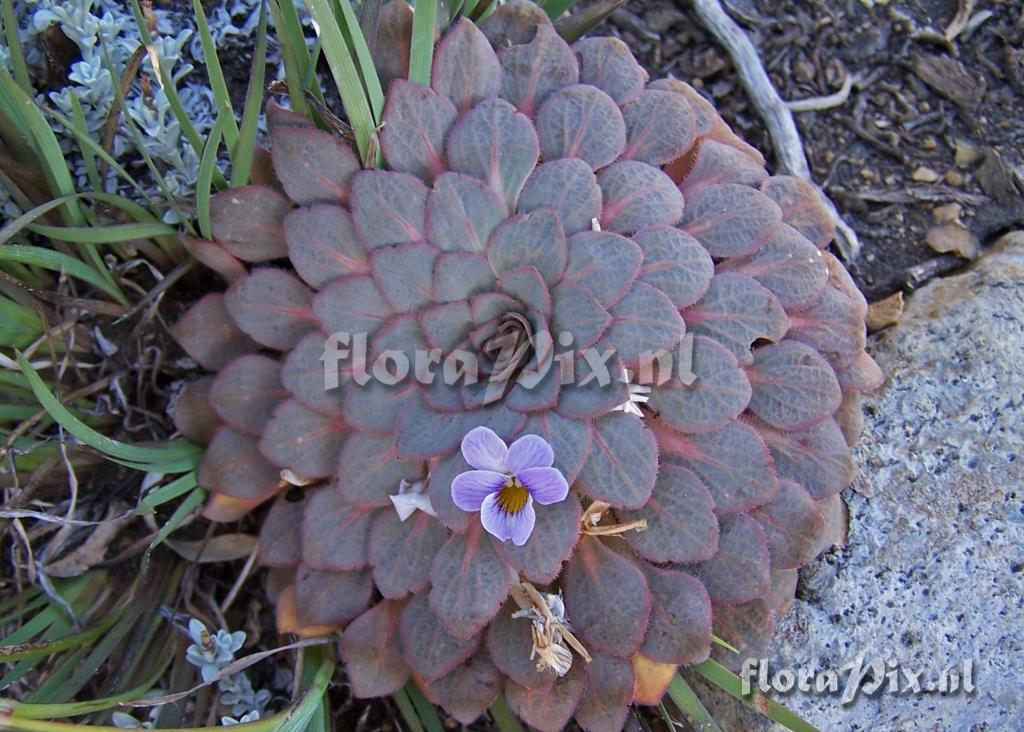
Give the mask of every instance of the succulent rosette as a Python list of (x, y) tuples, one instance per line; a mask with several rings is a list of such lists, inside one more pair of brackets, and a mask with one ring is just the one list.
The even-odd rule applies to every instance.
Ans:
[[(748, 654), (764, 652), (775, 620), (793, 598), (797, 569), (829, 543), (829, 529), (854, 470), (848, 445), (859, 433), (858, 392), (875, 387), (882, 375), (865, 351), (865, 302), (839, 262), (825, 251), (834, 228), (813, 187), (796, 179), (766, 174), (762, 156), (735, 136), (700, 94), (678, 80), (649, 80), (622, 41), (591, 37), (568, 46), (536, 5), (510, 1), (479, 27), (460, 19), (437, 45), (430, 87), (405, 81), (405, 68), (392, 68), (379, 138), (385, 169), (364, 170), (348, 144), (281, 108), (270, 110), (272, 170), (261, 183), (217, 194), (211, 204), (213, 241), (188, 240), (192, 252), (231, 282), (226, 291), (202, 297), (173, 330), (186, 352), (213, 374), (187, 387), (174, 413), (181, 432), (208, 445), (198, 479), (212, 495), (206, 515), (229, 521), (272, 499), (258, 547), (282, 630), (306, 634), (342, 630), (340, 651), (353, 691), (363, 697), (392, 694), (411, 679), (459, 721), (471, 722), (502, 693), (515, 713), (538, 729), (559, 729), (573, 717), (587, 730), (619, 729), (632, 702), (656, 702), (672, 668), (708, 658), (712, 631)], [(475, 356), (479, 379), (449, 379), (447, 356), (456, 352)], [(381, 20), (397, 38), (410, 22), (408, 5), (391, 2)]]

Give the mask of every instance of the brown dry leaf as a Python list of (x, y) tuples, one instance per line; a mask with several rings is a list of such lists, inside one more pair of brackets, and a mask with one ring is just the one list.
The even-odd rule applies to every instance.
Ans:
[(958, 221), (952, 221), (930, 229), (926, 236), (926, 241), (933, 250), (939, 253), (946, 253), (953, 252), (966, 259), (973, 260), (978, 256), (980, 247), (977, 238)]
[(640, 653), (636, 653), (631, 659), (634, 670), (634, 703), (655, 706), (660, 702), (676, 672), (678, 666), (654, 661)]
[(915, 57), (913, 68), (915, 74), (926, 84), (939, 94), (946, 97), (958, 105), (967, 109), (976, 108), (981, 102), (985, 89), (984, 79), (973, 77), (959, 61), (951, 57), (926, 54), (920, 54)]
[(249, 556), (256, 546), (257, 538), (251, 535), (239, 533), (231, 533), (213, 537), (208, 540), (182, 540), (166, 539), (164, 543), (174, 550), (177, 554), (188, 561), (200, 563), (225, 562), (237, 560)]
[(116, 503), (108, 508), (106, 519), (97, 525), (82, 544), (62, 558), (43, 567), (42, 572), (51, 577), (62, 578), (77, 577), (104, 560), (107, 549), (124, 527), (134, 519), (134, 515), (123, 515), (126, 511), (124, 504)]
[(202, 510), (202, 516), (213, 522), (222, 523), (232, 522), (237, 520), (262, 503), (262, 501), (251, 501), (233, 498), (220, 494), (212, 494)]
[(903, 311), (904, 306), (903, 293), (897, 292), (892, 295), (869, 306), (866, 320), (869, 331), (877, 331), (897, 323)]

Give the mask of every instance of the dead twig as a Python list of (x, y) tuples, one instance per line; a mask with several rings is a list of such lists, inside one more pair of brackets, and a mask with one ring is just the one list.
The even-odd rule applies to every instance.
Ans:
[(847, 74), (839, 91), (829, 95), (813, 97), (804, 99), (787, 101), (786, 105), (790, 111), (796, 113), (827, 110), (845, 104), (849, 97), (854, 85), (859, 79), (856, 74)]

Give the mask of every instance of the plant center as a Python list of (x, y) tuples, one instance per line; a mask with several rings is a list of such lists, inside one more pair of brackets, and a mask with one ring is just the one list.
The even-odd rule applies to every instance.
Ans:
[(503, 315), (495, 333), (485, 343), (482, 350), (486, 353), (494, 353), (491, 374), (492, 381), (499, 382), (511, 379), (529, 360), (533, 353), (534, 337), (532, 325), (526, 317), (518, 313), (510, 312)]
[(528, 491), (522, 483), (514, 476), (510, 476), (505, 484), (500, 490), (498, 494), (497, 503), (499, 507), (509, 514), (515, 514), (522, 510), (526, 505), (529, 495)]

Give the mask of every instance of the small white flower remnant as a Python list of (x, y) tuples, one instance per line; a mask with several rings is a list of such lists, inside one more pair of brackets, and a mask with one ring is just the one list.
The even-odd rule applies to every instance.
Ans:
[(186, 658), (189, 663), (200, 668), (203, 681), (208, 682), (235, 660), (233, 654), (241, 648), (247, 635), (242, 631), (230, 633), (222, 629), (211, 635), (200, 620), (193, 618), (189, 620), (189, 636), (195, 642), (186, 649)]
[(565, 608), (561, 594), (541, 593), (525, 582), (518, 588), (521, 592), (513, 591), (513, 597), (522, 608), (511, 615), (515, 619), (527, 619), (531, 622), (532, 646), (530, 660), (537, 659), (536, 667), (538, 671), (549, 670), (561, 677), (568, 673), (572, 666), (573, 658), (569, 645), (589, 663), (591, 656), (570, 631), (568, 623), (565, 618)]
[(416, 510), (420, 510), (429, 515), (436, 517), (436, 513), (426, 492), (427, 479), (416, 481), (411, 483), (402, 478), (399, 485), (398, 493), (389, 497), (402, 523), (409, 518)]
[(643, 419), (644, 414), (638, 405), (648, 402), (652, 389), (649, 385), (638, 384), (632, 382), (632, 374), (629, 369), (623, 369), (623, 380), (627, 383), (628, 395), (628, 400), (611, 411), (623, 411)]

